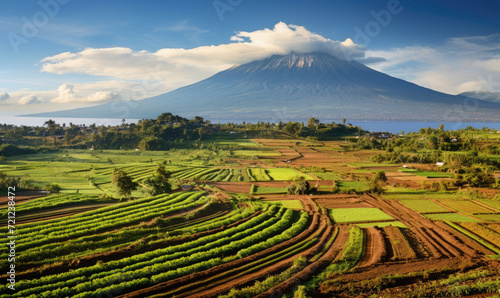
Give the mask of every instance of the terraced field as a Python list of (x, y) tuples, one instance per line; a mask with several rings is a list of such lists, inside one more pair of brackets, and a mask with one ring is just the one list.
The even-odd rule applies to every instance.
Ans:
[[(21, 161), (8, 159), (0, 165), (0, 170), (12, 174), (28, 174), (38, 186), (53, 180), (61, 184), (63, 193), (25, 200), (17, 206), (17, 233), (16, 248), (19, 252), (16, 269), (18, 280), (15, 293), (2, 286), (0, 297), (283, 297), (363, 297), (378, 296), (396, 297), (459, 296), (467, 292), (485, 294), (499, 292), (497, 257), (500, 253), (500, 215), (496, 201), (488, 199), (472, 200), (460, 192), (434, 192), (387, 183), (395, 191), (381, 196), (365, 192), (372, 172), (354, 172), (360, 167), (395, 168), (401, 165), (376, 167), (368, 161), (373, 152), (361, 150), (350, 152), (339, 149), (338, 143), (328, 144), (292, 140), (220, 141), (246, 152), (274, 152), (275, 156), (245, 156), (202, 150), (120, 154), (120, 152), (68, 153), (33, 156)], [(133, 199), (118, 201), (102, 194), (117, 195), (110, 177), (115, 168), (121, 168), (136, 181), (141, 183), (157, 171), (157, 163), (162, 163), (175, 179), (194, 185), (194, 191), (177, 191), (149, 197), (141, 188), (132, 193)], [(331, 190), (304, 195), (286, 195), (287, 190), (297, 177), (304, 177), (314, 187), (329, 186)], [(7, 242), (2, 242), (0, 261), (2, 268), (7, 268)], [(49, 162), (53, 158), (54, 167), (37, 175)], [(332, 193), (334, 184), (339, 186), (341, 193)], [(312, 168), (314, 158), (318, 158), (317, 168)], [(354, 188), (358, 193), (342, 193)]]

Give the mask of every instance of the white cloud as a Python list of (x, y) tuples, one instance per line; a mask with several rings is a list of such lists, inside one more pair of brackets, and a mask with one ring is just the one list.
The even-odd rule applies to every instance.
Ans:
[(386, 73), (438, 91), (455, 94), (468, 91), (481, 91), (496, 92), (500, 91), (500, 34), (485, 36), (478, 36), (448, 39), (445, 43), (435, 48), (427, 47), (417, 47), (396, 48), (388, 50), (366, 51), (366, 60), (375, 57), (381, 57), (385, 59), (368, 65), (373, 68)]
[(36, 95), (32, 94), (28, 94), (30, 95), (26, 95), (19, 99), (18, 104), (21, 105), (27, 105), (36, 104), (40, 104), (41, 102)]
[[(160, 81), (167, 91), (200, 80), (236, 64), (241, 64), (268, 57), (275, 54), (287, 54), (293, 51), (298, 52), (327, 52), (341, 59), (363, 58), (364, 54), (364, 48), (355, 44), (349, 39), (342, 42), (328, 39), (309, 31), (302, 26), (290, 25), (280, 22), (275, 25), (273, 29), (266, 29), (249, 32), (243, 31), (236, 33), (231, 39), (232, 43), (199, 47), (190, 49), (174, 48), (164, 48), (155, 52), (141, 51), (135, 51), (129, 48), (120, 47), (110, 48), (87, 48), (77, 53), (67, 52), (43, 59), (42, 71), (56, 74), (79, 73), (123, 79)], [(181, 30), (181, 26), (173, 29)]]
[(75, 93), (73, 85), (66, 83), (58, 87), (58, 96), (51, 100), (52, 103), (76, 103), (80, 102), (85, 103), (100, 103), (120, 99), (120, 96), (116, 93), (108, 91), (98, 91), (91, 94), (87, 96), (79, 96)]
[(10, 97), (8, 93), (6, 92), (0, 92), (0, 102), (2, 102), (8, 100)]

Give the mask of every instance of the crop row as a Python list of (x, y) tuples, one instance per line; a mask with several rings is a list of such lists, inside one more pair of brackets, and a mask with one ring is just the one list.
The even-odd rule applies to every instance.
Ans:
[[(182, 245), (174, 246), (125, 259), (110, 262), (99, 266), (95, 266), (79, 269), (72, 272), (65, 273), (63, 284), (56, 282), (58, 288), (68, 285), (70, 293), (74, 294), (89, 291), (76, 296), (81, 297), (91, 296), (93, 291), (104, 289), (112, 292), (118, 286), (124, 289), (131, 289), (131, 281), (135, 280), (133, 284), (144, 278), (150, 283), (156, 283), (208, 268), (220, 263), (234, 259), (236, 256), (229, 257), (224, 260), (219, 257), (245, 248), (254, 243), (276, 238), (289, 236), (289, 232), (296, 230), (296, 225), (293, 225), (293, 211), (281, 209), (277, 216), (269, 215), (277, 208), (270, 208), (265, 215), (269, 218), (260, 224), (254, 225), (263, 219), (257, 217), (237, 227), (241, 231), (229, 237), (220, 238), (220, 233), (199, 239)], [(33, 287), (33, 282), (27, 282), (18, 285), (28, 289), (19, 292), (19, 294), (28, 295), (38, 293), (42, 290), (46, 290), (46, 286)], [(49, 278), (52, 285), (54, 281), (61, 280), (61, 276)], [(106, 286), (117, 280), (124, 281), (116, 285)], [(207, 237), (213, 241), (204, 245), (200, 242), (206, 241)], [(44, 283), (47, 279), (39, 279), (36, 283)], [(282, 235), (273, 236), (282, 233)]]
[[(180, 217), (176, 217), (165, 220), (161, 226), (162, 228), (141, 226), (89, 236), (85, 236), (66, 241), (47, 244), (24, 251), (19, 257), (19, 261), (25, 264), (32, 261), (43, 260), (44, 263), (54, 262), (69, 258), (73, 254), (77, 253), (82, 256), (81, 252), (89, 252), (85, 254), (91, 254), (93, 249), (98, 247), (100, 252), (119, 249), (145, 237), (169, 231), (169, 238), (176, 238), (176, 235), (184, 235), (189, 232), (193, 233), (219, 227), (223, 225), (227, 225), (247, 217), (256, 211), (246, 208), (244, 209), (236, 209), (226, 214), (219, 212), (187, 222)], [(196, 212), (210, 207), (210, 204), (216, 204), (212, 202)], [(161, 241), (166, 241), (162, 236)]]
[(465, 235), (479, 243), (490, 250), (500, 255), (500, 251), (499, 247), (491, 243), (477, 234), (461, 225), (451, 222), (447, 221), (446, 223), (460, 232)]
[[(181, 210), (188, 209), (207, 202), (207, 198), (202, 197), (205, 193), (199, 192), (171, 196), (158, 200), (154, 200), (155, 204), (148, 204), (144, 206), (134, 208), (133, 205), (126, 208), (116, 208), (115, 212), (94, 213), (92, 216), (81, 216), (77, 215), (71, 217), (67, 220), (56, 224), (48, 224), (44, 226), (25, 229), (21, 226), (20, 231), (23, 235), (18, 244), (18, 249), (25, 249), (56, 241), (60, 241), (82, 236), (87, 234), (94, 233), (121, 226), (128, 225), (151, 219), (160, 216), (177, 212)], [(165, 199), (170, 197), (170, 201)]]
[[(80, 268), (71, 272), (61, 274), (56, 277), (50, 277), (52, 278), (45, 277), (38, 280), (34, 280), (27, 282), (31, 286), (41, 284), (49, 280), (56, 281), (74, 278), (79, 276), (93, 274), (102, 271), (101, 269), (106, 270), (113, 269), (134, 264), (141, 262), (150, 260), (162, 255), (181, 251), (189, 250), (196, 247), (205, 245), (217, 239), (231, 236), (246, 229), (248, 229), (258, 224), (267, 220), (278, 213), (279, 208), (269, 208), (266, 213), (264, 213), (236, 227), (208, 236), (203, 237), (196, 240), (179, 245), (156, 250), (116, 261), (109, 262), (102, 268), (99, 266), (93, 266), (84, 268)], [(22, 285), (23, 282), (19, 283)]]
[[(24, 213), (43, 209), (61, 207), (76, 204), (86, 203), (91, 202), (103, 202), (96, 197), (90, 196), (84, 196), (76, 194), (59, 194), (57, 195), (52, 195), (35, 199), (22, 204), (16, 207), (16, 211)], [(0, 211), (0, 216), (5, 217), (8, 211), (6, 207), (5, 209)]]

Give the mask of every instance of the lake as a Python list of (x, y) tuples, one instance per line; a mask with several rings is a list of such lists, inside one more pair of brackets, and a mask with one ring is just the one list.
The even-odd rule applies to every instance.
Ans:
[[(438, 128), (441, 122), (418, 122), (388, 121), (346, 121), (355, 126), (359, 126), (364, 130), (396, 133), (405, 132), (416, 132), (421, 128), (428, 128), (426, 127)], [(118, 125), (122, 123), (122, 119), (83, 118), (65, 118), (49, 117), (59, 124), (65, 123), (69, 126), (69, 123), (90, 125), (95, 123), (97, 125)], [(0, 116), (0, 124), (26, 125), (29, 126), (42, 126), (50, 118), (42, 117), (24, 117)], [(445, 130), (455, 130), (465, 128), (468, 126), (479, 128), (487, 127), (500, 130), (500, 122), (443, 122)], [(242, 123), (243, 121), (228, 120), (220, 119), (210, 119), (212, 123), (225, 123), (229, 122), (238, 123)], [(126, 119), (126, 123), (137, 123), (138, 119)], [(341, 120), (337, 120), (336, 123), (341, 123)], [(248, 121), (252, 123), (257, 121)]]

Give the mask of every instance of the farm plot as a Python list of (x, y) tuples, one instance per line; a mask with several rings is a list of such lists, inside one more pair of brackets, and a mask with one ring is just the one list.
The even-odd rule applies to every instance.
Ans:
[[(38, 198), (29, 201), (23, 204), (16, 206), (16, 210), (23, 214), (30, 212), (39, 211), (38, 210), (59, 208), (65, 206), (71, 206), (80, 205), (88, 203), (110, 203), (117, 202), (117, 200), (102, 200), (95, 196), (90, 196), (74, 194), (57, 194)], [(0, 212), (0, 215), (3, 217), (7, 215), (8, 210), (6, 209)]]
[(403, 173), (407, 173), (416, 175), (428, 178), (452, 178), (453, 176), (453, 174), (449, 173), (438, 172), (428, 171), (417, 170), (413, 169), (409, 169), (401, 168), (402, 169), (398, 169)]
[(500, 222), (500, 214), (482, 214), (478, 215), (476, 215), (474, 216), (482, 220), (492, 222)]
[(361, 228), (377, 227), (381, 227), (379, 228), (390, 226), (404, 228), (408, 228), (406, 225), (399, 221), (391, 221), (387, 222), (379, 222), (365, 223), (361, 223), (355, 224)]
[(471, 238), (485, 247), (490, 250), (496, 253), (496, 254), (500, 254), (500, 241), (499, 243), (500, 234), (494, 230), (490, 229), (486, 226), (484, 226), (474, 223), (457, 223), (447, 222), (447, 224), (454, 228), (465, 235)]
[(273, 168), (271, 169), (266, 169), (266, 172), (271, 179), (280, 181), (285, 180), (293, 180), (298, 177), (303, 177), (307, 180), (315, 180), (314, 178), (309, 175), (302, 173), (301, 173), (296, 170), (292, 168)]
[(420, 213), (437, 213), (450, 212), (452, 211), (432, 201), (423, 199), (412, 199), (410, 200), (406, 199), (405, 199), (398, 201), (407, 207), (416, 211)]
[(352, 189), (359, 192), (364, 191), (368, 189), (368, 185), (366, 182), (362, 181), (342, 181), (337, 183), (340, 190), (347, 190)]
[[(293, 238), (305, 229), (309, 220), (307, 213), (273, 206), (266, 212), (254, 217), (243, 223), (210, 235), (177, 245), (168, 246), (112, 261), (45, 276), (41, 278), (23, 279), (16, 284), (16, 293), (11, 297), (26, 297), (33, 295), (40, 297), (46, 296), (101, 295), (110, 295), (116, 292), (118, 286), (121, 290), (121, 295), (140, 288), (148, 287), (233, 261), (250, 255)], [(8, 290), (1, 288), (0, 293), (5, 294)], [(123, 279), (124, 273), (128, 279)], [(221, 254), (227, 257), (221, 258)], [(110, 283), (110, 277), (114, 282)]]
[(381, 221), (385, 221), (394, 220), (391, 216), (385, 213), (381, 210), (377, 208), (338, 208), (336, 209), (331, 209), (330, 214), (335, 222), (339, 223), (362, 222)]
[(442, 213), (440, 214), (426, 214), (425, 217), (434, 220), (446, 221), (457, 222), (477, 222), (477, 220), (473, 218), (461, 214), (453, 213)]
[(478, 201), (492, 207), (495, 209), (500, 210), (500, 200), (493, 200), (483, 199)]
[(496, 212), (484, 207), (477, 204), (472, 201), (466, 200), (440, 200), (441, 203), (453, 209), (464, 213), (473, 215), (476, 214), (492, 214)]
[(252, 185), (250, 190), (250, 194), (283, 194), (287, 193), (288, 188), (286, 187), (270, 187), (262, 186)]
[(299, 200), (287, 200), (271, 201), (273, 200), (267, 201), (267, 200), (264, 202), (271, 204), (281, 206), (286, 208), (295, 209), (300, 209), (300, 210), (304, 209), (301, 201)]
[(493, 244), (497, 249), (497, 253), (500, 253), (500, 233), (494, 229), (492, 229), (487, 225), (482, 224), (478, 223), (469, 222), (466, 222), (459, 224), (463, 227), (474, 233)]
[(251, 176), (254, 180), (255, 181), (270, 181), (271, 179), (268, 174), (267, 174), (265, 169), (259, 168), (249, 168), (249, 176)]
[(398, 227), (391, 226), (387, 226), (383, 228), (385, 235), (389, 238), (389, 242), (392, 247), (393, 256), (392, 259), (395, 260), (405, 260), (418, 258), (415, 252), (412, 248), (408, 240)]

